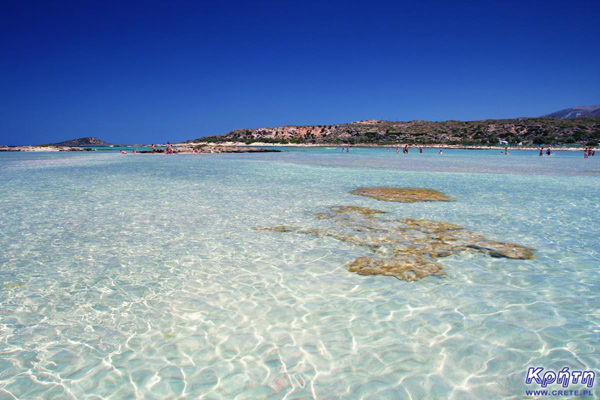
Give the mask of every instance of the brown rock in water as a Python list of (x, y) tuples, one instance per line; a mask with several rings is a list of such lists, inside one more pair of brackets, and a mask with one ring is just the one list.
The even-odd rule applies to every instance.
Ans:
[(387, 212), (381, 210), (373, 209), (357, 206), (341, 206), (333, 209), (333, 212), (337, 214), (342, 214), (350, 212), (356, 212), (364, 216), (368, 216), (374, 214), (383, 214)]
[(448, 202), (453, 200), (444, 194), (436, 190), (427, 188), (403, 188), (381, 187), (363, 187), (352, 190), (348, 193), (374, 198), (381, 201), (394, 202), (399, 202), (410, 203), (419, 202), (440, 201), (444, 201)]
[[(373, 214), (382, 214), (387, 213), (384, 211), (357, 206), (341, 206), (332, 209), (332, 212), (336, 214), (343, 214), (351, 212), (355, 212), (360, 214), (365, 217), (371, 218)], [(328, 218), (328, 214), (316, 214), (317, 218), (321, 219)]]
[(282, 226), (268, 227), (264, 227), (258, 226), (253, 228), (255, 230), (273, 231), (276, 232), (294, 232), (296, 229), (290, 226)]
[(374, 252), (373, 256), (359, 257), (349, 264), (349, 271), (364, 275), (376, 275), (393, 276), (404, 281), (416, 281), (428, 276), (444, 274), (442, 265), (434, 260), (463, 252), (485, 253), (493, 257), (503, 257), (511, 259), (532, 259), (534, 249), (514, 244), (487, 240), (484, 236), (470, 232), (455, 224), (418, 219), (385, 219), (379, 218), (383, 211), (353, 206), (333, 207), (330, 212), (318, 214), (319, 219), (331, 221), (330, 227), (302, 230), (287, 226), (279, 226), (271, 228), (258, 227), (254, 229), (306, 234), (322, 238), (329, 237), (342, 241), (369, 248)]
[(420, 259), (408, 260), (397, 258), (387, 258), (359, 257), (349, 264), (349, 271), (357, 273), (361, 275), (377, 275), (392, 276), (404, 281), (415, 281), (431, 275), (443, 275), (442, 266), (437, 263)]

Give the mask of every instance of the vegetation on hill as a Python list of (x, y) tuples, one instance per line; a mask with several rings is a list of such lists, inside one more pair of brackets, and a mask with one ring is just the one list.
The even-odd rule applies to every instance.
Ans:
[(189, 142), (209, 142), (218, 143), (232, 141), (250, 144), (258, 142), (284, 144), (405, 144), (446, 144), (469, 145), (493, 145), (503, 141), (513, 144), (534, 145), (542, 144), (563, 145), (575, 144), (596, 146), (600, 139), (600, 118), (561, 119), (557, 118), (540, 117), (496, 120), (466, 121), (457, 121), (453, 120), (440, 122), (419, 121), (401, 122), (371, 120), (332, 125), (294, 126), (254, 129), (239, 129), (220, 135), (198, 138)]

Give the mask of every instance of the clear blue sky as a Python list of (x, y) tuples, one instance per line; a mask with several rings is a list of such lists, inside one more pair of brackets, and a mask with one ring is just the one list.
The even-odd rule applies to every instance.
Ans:
[(39, 1), (1, 0), (0, 5), (0, 144), (39, 144), (92, 135), (113, 143), (147, 143), (185, 140), (236, 129), (295, 124), (332, 124), (364, 119), (411, 120), (469, 120), (540, 115), (571, 106), (600, 103), (600, 0), (551, 1), (342, 1), (338, 2), (188, 1)]

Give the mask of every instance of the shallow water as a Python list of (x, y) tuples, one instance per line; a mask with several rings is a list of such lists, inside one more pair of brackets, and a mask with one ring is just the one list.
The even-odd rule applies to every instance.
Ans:
[[(396, 155), (394, 150), (369, 149), (333, 150), (308, 148), (285, 153), (200, 155), (125, 155), (110, 153), (0, 153), (0, 398), (272, 398), (452, 398), (456, 399), (523, 398), (526, 390), (539, 388), (523, 384), (528, 366), (600, 370), (600, 201), (600, 158), (583, 159), (582, 153), (560, 152), (541, 158), (534, 152), (513, 152), (507, 157), (496, 151), (425, 150), (425, 154)], [(323, 237), (252, 230), (257, 226), (289, 225), (309, 228), (320, 227), (313, 214), (338, 205), (355, 205), (387, 211), (391, 217), (427, 219), (455, 223), (489, 238), (536, 248), (534, 260), (497, 259), (477, 254), (461, 254), (441, 259), (446, 275), (409, 283), (384, 276), (361, 276), (348, 272), (346, 264), (370, 252), (367, 248)], [(439, 190), (456, 200), (450, 203), (388, 203), (347, 193), (360, 186), (428, 187)]]

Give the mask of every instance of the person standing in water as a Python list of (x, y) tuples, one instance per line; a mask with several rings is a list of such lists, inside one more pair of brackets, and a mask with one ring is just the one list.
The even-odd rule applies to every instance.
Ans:
[(509, 154), (507, 145), (505, 148), (504, 154), (507, 155)]
[(551, 148), (549, 145), (546, 152), (547, 157), (548, 156), (550, 156), (552, 151), (551, 152)]
[(423, 152), (423, 146), (420, 146), (419, 150), (422, 155)]
[(542, 157), (543, 157), (544, 148), (542, 146), (540, 149), (539, 156)]

